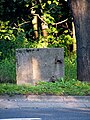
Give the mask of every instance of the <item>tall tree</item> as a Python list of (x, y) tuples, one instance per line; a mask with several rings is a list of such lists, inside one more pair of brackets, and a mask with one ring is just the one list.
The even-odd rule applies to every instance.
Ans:
[(82, 81), (89, 81), (90, 83), (90, 0), (68, 0), (68, 2), (72, 11), (72, 12), (74, 19), (75, 27), (76, 31), (77, 47), (77, 78)]

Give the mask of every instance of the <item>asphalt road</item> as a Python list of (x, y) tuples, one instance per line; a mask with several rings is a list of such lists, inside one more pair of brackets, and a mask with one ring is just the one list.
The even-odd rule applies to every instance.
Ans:
[[(0, 96), (0, 120), (5, 119), (10, 119), (14, 118), (14, 120), (24, 120), (27, 118), (41, 118), (36, 120), (89, 120), (90, 120), (90, 97), (81, 97), (69, 96), (65, 97), (61, 96), (27, 96), (29, 97), (23, 96), (18, 96), (12, 97), (4, 96)], [(28, 120), (34, 120), (36, 119), (26, 119)], [(21, 118), (26, 118), (24, 119), (20, 119)], [(19, 118), (19, 119), (15, 119), (15, 118)]]
[(41, 120), (90, 120), (90, 110), (86, 109), (88, 110), (84, 109), (79, 109), (63, 108), (59, 109), (61, 108), (25, 108), (21, 109), (15, 108), (11, 108), (13, 109), (0, 109), (0, 119), (3, 119), (10, 118), (8, 119), (13, 118), (41, 118)]

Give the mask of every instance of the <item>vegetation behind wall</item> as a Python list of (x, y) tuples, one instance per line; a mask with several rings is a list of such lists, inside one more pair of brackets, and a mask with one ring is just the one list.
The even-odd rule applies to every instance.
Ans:
[(67, 2), (64, 0), (38, 0), (1, 0), (0, 3), (0, 80), (2, 83), (4, 79), (7, 83), (8, 81), (12, 82), (15, 82), (15, 50), (18, 48), (32, 48), (57, 47), (64, 47), (65, 52), (65, 56), (68, 56), (72, 50), (73, 39), (72, 26), (72, 19), (68, 6)]

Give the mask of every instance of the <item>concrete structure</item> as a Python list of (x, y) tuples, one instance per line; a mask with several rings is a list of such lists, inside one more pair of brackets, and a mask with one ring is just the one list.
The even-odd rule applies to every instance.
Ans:
[(17, 84), (25, 84), (32, 83), (30, 84), (35, 85), (35, 82), (36, 84), (39, 80), (48, 81), (52, 81), (56, 80), (56, 78), (64, 77), (64, 49), (62, 48), (31, 48), (29, 49), (25, 48), (23, 49), (17, 49), (16, 52), (16, 74)]

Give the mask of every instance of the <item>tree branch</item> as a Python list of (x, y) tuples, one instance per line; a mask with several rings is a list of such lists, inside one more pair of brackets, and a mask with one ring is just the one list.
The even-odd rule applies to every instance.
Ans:
[(64, 20), (56, 23), (53, 23), (53, 25), (56, 25), (61, 24), (67, 21), (68, 19), (68, 18)]
[(26, 21), (22, 23), (17, 26), (21, 26), (25, 24), (30, 23), (30, 21)]
[[(47, 25), (49, 25), (38, 15), (40, 14), (36, 14), (32, 13), (34, 15), (38, 17), (41, 21)], [(53, 25), (56, 25), (61, 24), (67, 21), (68, 19), (68, 18), (64, 20), (56, 23), (51, 24)]]
[[(49, 25), (43, 20), (44, 19), (40, 17), (39, 14), (32, 13), (33, 15), (38, 17), (44, 24), (45, 22), (45, 25)], [(13, 24), (17, 27), (19, 27), (25, 24), (30, 23), (30, 21), (26, 21), (22, 23), (18, 25), (16, 25), (15, 23)], [(53, 25), (57, 25), (56, 26), (59, 24), (61, 24), (67, 21), (68, 19), (68, 18), (64, 20), (56, 23), (51, 24)], [(23, 21), (24, 21), (24, 20), (23, 19)]]

